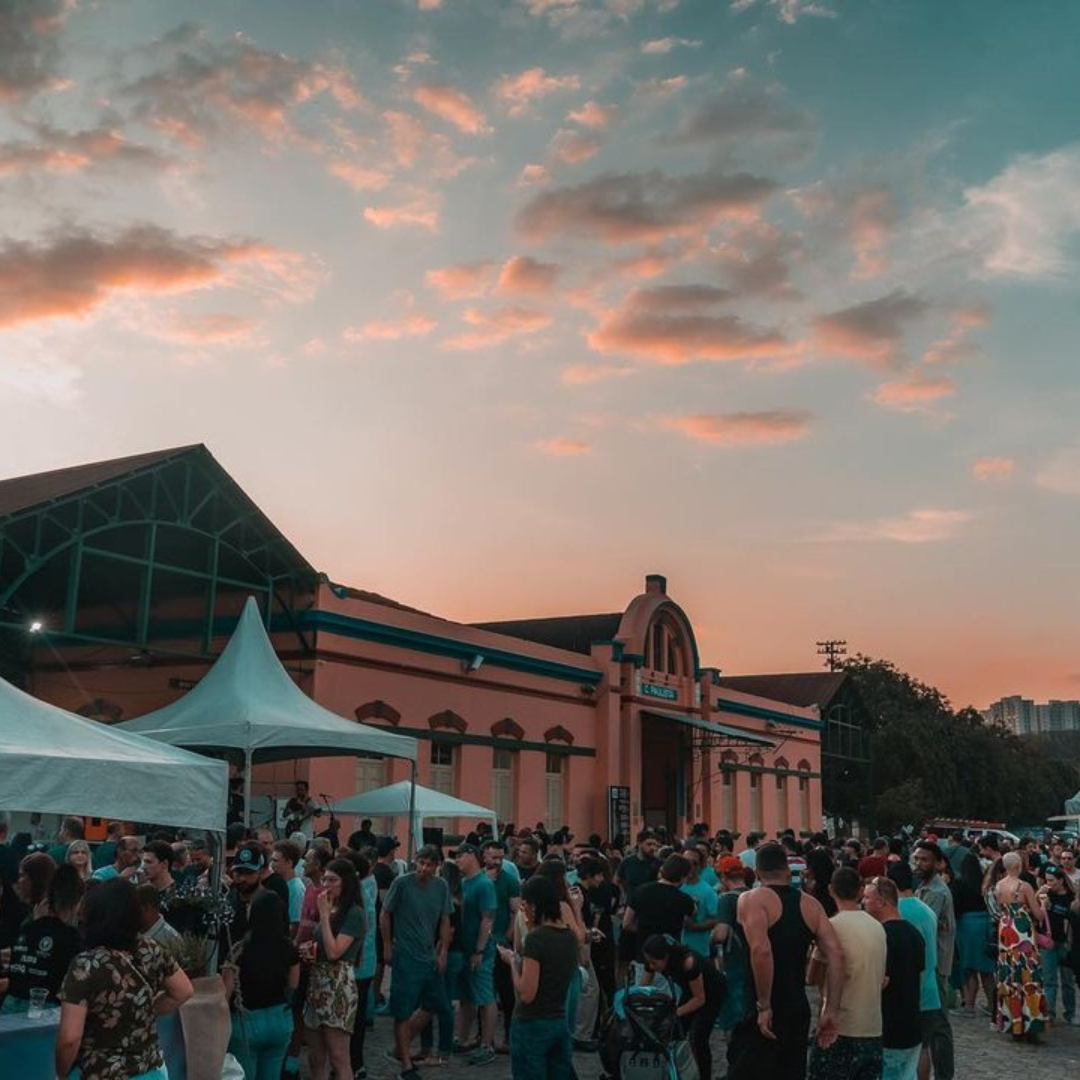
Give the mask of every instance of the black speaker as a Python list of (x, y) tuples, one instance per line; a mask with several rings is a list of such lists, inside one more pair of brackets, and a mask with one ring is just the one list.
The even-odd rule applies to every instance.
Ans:
[(429, 827), (425, 826), (422, 830), (422, 841), (424, 845), (434, 845), (442, 849), (443, 845), (444, 830), (439, 827)]

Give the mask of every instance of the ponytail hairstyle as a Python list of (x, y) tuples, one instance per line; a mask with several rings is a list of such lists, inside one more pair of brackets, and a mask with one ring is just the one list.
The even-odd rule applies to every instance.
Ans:
[(663, 963), (663, 969), (664, 973), (680, 970), (690, 950), (668, 934), (659, 934), (648, 937), (641, 948), (645, 959)]
[(555, 882), (551, 877), (536, 873), (522, 887), (522, 901), (529, 904), (533, 909), (534, 914), (533, 925), (537, 926), (544, 922), (557, 922), (561, 919), (560, 899)]

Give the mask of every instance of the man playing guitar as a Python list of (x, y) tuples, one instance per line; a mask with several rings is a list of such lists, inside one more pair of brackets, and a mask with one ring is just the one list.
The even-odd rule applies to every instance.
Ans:
[(317, 804), (310, 796), (308, 781), (298, 780), (295, 783), (295, 795), (286, 802), (285, 813), (285, 835), (288, 836), (295, 832), (302, 830), (304, 826), (311, 818), (321, 816), (322, 811)]

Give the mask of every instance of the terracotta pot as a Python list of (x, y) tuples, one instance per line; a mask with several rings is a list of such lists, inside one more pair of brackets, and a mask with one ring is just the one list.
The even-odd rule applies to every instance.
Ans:
[(231, 1032), (231, 1019), (223, 982), (219, 974), (191, 979), (195, 995), (179, 1009), (184, 1034), (187, 1080), (220, 1080)]

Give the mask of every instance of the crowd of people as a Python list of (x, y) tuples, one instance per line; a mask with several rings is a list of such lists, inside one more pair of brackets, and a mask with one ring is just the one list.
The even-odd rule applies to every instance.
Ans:
[(366, 1080), (365, 1035), (382, 1014), (393, 1024), (393, 1066), (405, 1080), (455, 1059), (479, 1068), (507, 1053), (514, 1080), (570, 1080), (576, 1054), (596, 1052), (610, 1032), (612, 1005), (628, 983), (672, 986), (677, 1015), (701, 1080), (718, 1075), (712, 1049), (722, 1041), (729, 1079), (953, 1080), (953, 1025), (983, 1020), (1014, 1039), (1036, 1041), (1052, 1023), (1076, 1024), (1076, 978), (1080, 970), (1080, 878), (1076, 847), (1056, 838), (1009, 843), (999, 836), (911, 834), (863, 842), (849, 838), (737, 835), (698, 824), (683, 838), (644, 828), (633, 843), (508, 826), (496, 837), (485, 824), (448, 850), (427, 844), (408, 863), (396, 838), (375, 835), (367, 821), (342, 844), (298, 831), (287, 839), (232, 823), (221, 853), (205, 841), (156, 832), (142, 839), (121, 822), (92, 850), (77, 818), (65, 819), (55, 845), (7, 835), (8, 819), (0, 813), (0, 1012), (20, 1012), (42, 1003), (60, 1006), (56, 1075), (78, 1068), (84, 1080), (157, 1080), (166, 1076), (155, 1021), (191, 997), (184, 940), (212, 940), (233, 1018), (229, 1048), (249, 1080), (296, 1077), (304, 1044), (312, 1080)]

